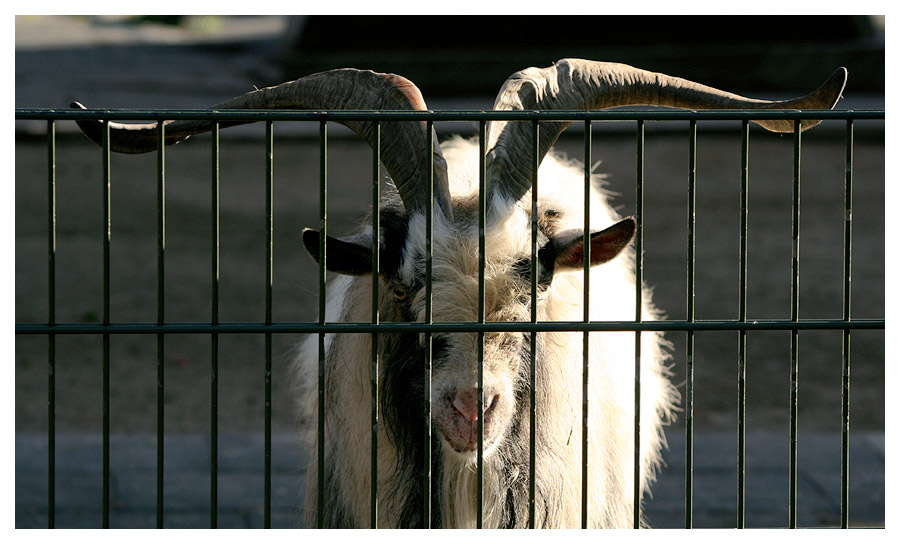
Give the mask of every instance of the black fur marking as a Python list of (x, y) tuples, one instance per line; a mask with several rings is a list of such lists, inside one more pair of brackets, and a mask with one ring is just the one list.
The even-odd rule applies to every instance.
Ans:
[(383, 275), (392, 280), (398, 280), (398, 274), (402, 261), (403, 253), (408, 233), (408, 218), (403, 211), (393, 208), (383, 208), (380, 215), (380, 224), (383, 240), (380, 257), (380, 270)]
[[(398, 455), (396, 471), (391, 477), (387, 495), (404, 498), (399, 506), (398, 528), (424, 528), (424, 449), (425, 433), (424, 402), (425, 363), (424, 352), (416, 334), (379, 334), (379, 352), (384, 363), (380, 384), (380, 406), (386, 431)], [(386, 208), (381, 211), (382, 250), (380, 262), (381, 273), (387, 282), (403, 285), (410, 296), (418, 286), (404, 284), (399, 276), (408, 234), (408, 217), (398, 209)], [(438, 499), (441, 479), (441, 454), (439, 437), (432, 437), (432, 526), (440, 527), (441, 517)], [(413, 321), (408, 304), (391, 300), (382, 310), (386, 320)]]
[[(527, 527), (529, 514), (528, 510), (530, 461), (528, 447), (530, 440), (529, 432), (530, 374), (533, 361), (529, 347), (530, 343), (528, 334), (526, 334), (520, 356), (522, 363), (516, 376), (515, 399), (516, 406), (515, 413), (507, 439), (502, 446), (506, 449), (503, 456), (507, 461), (501, 469), (506, 490), (506, 497), (500, 527), (505, 528)], [(536, 500), (540, 495), (540, 490), (536, 487)], [(539, 361), (538, 353), (534, 354)]]
[(432, 336), (432, 358), (433, 362), (443, 359), (449, 348), (449, 344), (447, 339), (442, 336)]
[[(424, 443), (425, 439), (424, 398), (424, 353), (415, 334), (380, 335), (380, 349), (385, 365), (381, 380), (381, 408), (387, 433), (398, 454), (397, 469), (391, 480), (389, 495), (404, 497), (404, 503), (400, 507), (399, 528), (423, 528), (424, 492)], [(432, 436), (432, 486), (433, 490), (432, 509), (432, 526), (439, 527), (441, 522), (438, 501), (441, 469), (439, 437)]]
[[(555, 256), (552, 252), (552, 247), (550, 242), (544, 247), (538, 250), (538, 278), (537, 285), (539, 289), (543, 290), (549, 287), (552, 280), (554, 269), (554, 260)], [(531, 278), (531, 260), (530, 256), (518, 260), (513, 266), (513, 271), (525, 281), (530, 284)]]

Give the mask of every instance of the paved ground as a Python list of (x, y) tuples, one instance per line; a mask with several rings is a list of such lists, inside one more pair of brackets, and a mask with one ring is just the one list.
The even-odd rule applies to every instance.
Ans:
[[(56, 527), (98, 528), (102, 519), (102, 438), (98, 435), (58, 435), (56, 443)], [(111, 436), (110, 455), (110, 526), (120, 528), (151, 528), (156, 526), (156, 438), (149, 435)], [(220, 436), (218, 463), (218, 526), (224, 528), (258, 528), (263, 526), (264, 483), (263, 468), (263, 441), (261, 435), (233, 434)], [(210, 526), (210, 499), (209, 437), (198, 435), (178, 435), (165, 437), (164, 527), (171, 528), (202, 528)], [(736, 438), (727, 432), (699, 432), (695, 436), (693, 527), (734, 528), (736, 516)], [(788, 522), (789, 444), (783, 435), (763, 433), (747, 435), (746, 527), (786, 527)], [(799, 437), (798, 526), (827, 527), (840, 525), (840, 437), (833, 434), (812, 434)], [(885, 526), (884, 434), (860, 434), (851, 437), (851, 483), (849, 491), (851, 527)], [(47, 527), (47, 436), (28, 434), (16, 438), (16, 528)], [(272, 528), (294, 528), (299, 517), (304, 461), (291, 434), (274, 434), (272, 441)], [(653, 528), (684, 527), (684, 436), (672, 435), (667, 456), (668, 468), (663, 472), (645, 509)]]

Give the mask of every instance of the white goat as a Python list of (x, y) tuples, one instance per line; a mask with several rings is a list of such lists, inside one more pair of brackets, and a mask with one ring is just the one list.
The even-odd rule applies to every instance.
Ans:
[[(478, 518), (476, 495), (480, 421), (483, 431), (483, 527), (524, 527), (529, 525), (529, 469), (534, 462), (534, 526), (539, 527), (579, 527), (582, 522), (582, 501), (587, 500), (587, 525), (594, 527), (631, 527), (634, 522), (635, 332), (594, 332), (589, 334), (588, 452), (582, 453), (583, 375), (583, 332), (537, 331), (532, 354), (529, 334), (510, 329), (485, 333), (481, 348), (477, 333), (446, 331), (432, 333), (432, 382), (426, 387), (425, 335), (381, 332), (378, 336), (377, 521), (379, 527), (424, 527), (426, 461), (432, 473), (430, 526), (475, 528)], [(538, 146), (539, 173), (537, 263), (531, 263), (531, 122), (493, 121), (487, 126), (483, 302), (485, 321), (522, 323), (531, 321), (531, 274), (537, 273), (536, 321), (582, 322), (585, 246), (582, 168), (547, 153), (568, 122), (541, 121)], [(383, 122), (382, 160), (393, 181), (379, 211), (379, 311), (382, 322), (425, 321), (425, 213), (430, 166), (434, 167), (432, 282), (434, 323), (479, 321), (479, 144), (456, 138), (428, 150), (425, 122)], [(295, 365), (302, 429), (312, 460), (307, 472), (307, 522), (314, 526), (320, 514), (325, 527), (367, 527), (371, 522), (371, 334), (327, 334), (324, 355), (324, 434), (318, 432), (319, 349), (315, 335), (305, 342)], [(530, 68), (511, 76), (494, 103), (497, 110), (577, 110), (643, 104), (690, 108), (831, 108), (840, 96), (847, 72), (840, 68), (818, 91), (800, 99), (778, 102), (747, 99), (687, 81), (618, 64), (569, 59), (545, 69)], [(317, 74), (227, 101), (216, 108), (426, 109), (417, 87), (399, 76), (345, 69)], [(619, 218), (595, 180), (590, 193), (590, 273), (589, 316), (592, 321), (629, 321), (635, 318), (634, 252), (629, 246), (636, 228), (635, 220)], [(679, 394), (668, 379), (666, 344), (659, 333), (641, 333), (639, 491), (642, 495), (654, 478), (664, 443), (663, 425), (672, 417)], [(328, 284), (327, 321), (366, 322), (372, 320), (372, 226), (345, 240), (328, 237), (325, 267), (338, 275)], [(110, 137), (114, 151), (146, 152), (156, 147), (154, 130), (114, 124)], [(209, 128), (206, 122), (177, 122), (166, 127), (167, 144)], [(320, 233), (307, 229), (302, 240), (313, 257), (321, 260)], [(530, 458), (530, 405), (532, 365), (535, 377), (534, 459)], [(432, 405), (431, 460), (426, 460), (425, 393)], [(344, 122), (372, 144), (376, 135), (372, 122)], [(759, 121), (769, 131), (793, 131), (793, 121)], [(645, 321), (659, 318), (645, 291), (640, 315)], [(85, 133), (98, 140), (98, 123), (82, 122)], [(479, 352), (483, 350), (483, 397), (479, 398)], [(587, 462), (587, 497), (582, 496), (582, 462)], [(316, 466), (320, 438), (326, 464)]]
[[(536, 526), (580, 527), (582, 442), (582, 332), (538, 332), (536, 339)], [(526, 334), (489, 332), (484, 339), (484, 527), (520, 527), (528, 522), (530, 352)], [(591, 333), (590, 356), (590, 523), (604, 528), (632, 524), (635, 333)], [(369, 520), (370, 334), (341, 334), (327, 337), (325, 437), (327, 526), (366, 526)], [(436, 428), (434, 471), (434, 524), (450, 527), (476, 527), (477, 342), (475, 333), (434, 333), (434, 373), (431, 387)], [(394, 526), (403, 520), (421, 524), (421, 458), (424, 445), (422, 415), (424, 366), (419, 336), (412, 335), (382, 340), (381, 361), (382, 425), (379, 429), (379, 525)], [(434, 224), (433, 288), (435, 322), (477, 321), (478, 236), (474, 205), (478, 200), (478, 144), (474, 141), (455, 139), (443, 144), (455, 207), (452, 221), (439, 214)], [(513, 203), (494, 204), (508, 208), (487, 225), (485, 241), (485, 320), (526, 322), (530, 321), (530, 288), (527, 262), (531, 254), (531, 208)], [(649, 482), (659, 462), (663, 439), (661, 423), (671, 417), (678, 394), (666, 378), (664, 347), (657, 333), (642, 333), (642, 486)], [(550, 155), (539, 169), (541, 241), (582, 239), (584, 170)], [(538, 321), (582, 321), (583, 286), (580, 250), (539, 265)], [(425, 236), (406, 236), (399, 266), (380, 290), (383, 320), (422, 321), (425, 309), (420, 266)], [(619, 264), (591, 267), (591, 321), (629, 321), (635, 318), (633, 251), (626, 248)], [(371, 320), (371, 280), (342, 275), (328, 287), (327, 321), (364, 322)], [(318, 340), (314, 335), (304, 343), (297, 363), (303, 414), (317, 413)], [(594, 242), (591, 261), (607, 260), (630, 241), (635, 225), (629, 218), (611, 230), (608, 255)], [(620, 220), (596, 185), (591, 194), (591, 226), (607, 226)], [(314, 465), (307, 472), (310, 514), (316, 514), (316, 474)], [(317, 427), (314, 417), (303, 428), (311, 454), (316, 451)], [(424, 233), (424, 215), (409, 218), (408, 233)], [(644, 320), (657, 317), (649, 301), (642, 310)]]

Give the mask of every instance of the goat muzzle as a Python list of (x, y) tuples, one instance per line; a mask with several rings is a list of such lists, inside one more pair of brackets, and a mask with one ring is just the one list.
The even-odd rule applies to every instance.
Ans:
[[(438, 425), (449, 445), (458, 453), (468, 453), (476, 451), (478, 446), (478, 421), (479, 417), (478, 392), (476, 388), (455, 391), (444, 396), (441, 412), (438, 416)], [(501, 395), (485, 392), (485, 400), (483, 404), (483, 446), (485, 450), (494, 443), (504, 425), (501, 407), (502, 401)]]

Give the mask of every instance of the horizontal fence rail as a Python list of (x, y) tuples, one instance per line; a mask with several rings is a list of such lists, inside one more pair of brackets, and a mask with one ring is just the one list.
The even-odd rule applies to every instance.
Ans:
[(221, 323), (217, 324), (185, 323), (169, 323), (161, 325), (148, 323), (82, 324), (16, 324), (16, 334), (37, 335), (96, 334), (230, 334), (289, 333), (374, 333), (379, 331), (400, 333), (521, 332), (544, 331), (560, 332), (583, 331), (779, 331), (788, 330), (848, 330), (881, 329), (885, 327), (885, 319), (870, 319), (836, 320), (815, 319), (794, 321), (786, 320), (718, 321), (684, 321), (680, 320), (604, 322), (563, 322), (559, 321), (531, 323), (511, 322), (488, 322), (484, 323), (454, 322), (425, 324), (417, 322), (348, 323), (344, 322), (323, 323)]
[[(478, 413), (483, 414), (484, 336), (489, 333), (527, 332), (534, 361), (537, 332), (583, 332), (583, 352), (582, 473), (581, 528), (590, 527), (588, 497), (588, 441), (588, 342), (590, 332), (619, 331), (635, 333), (634, 527), (640, 529), (641, 334), (647, 332), (684, 332), (687, 340), (684, 391), (685, 442), (684, 527), (693, 527), (692, 507), (699, 491), (694, 485), (694, 339), (697, 332), (721, 331), (738, 333), (737, 368), (738, 411), (736, 486), (737, 500), (736, 527), (744, 528), (746, 503), (746, 366), (748, 333), (759, 331), (790, 331), (790, 477), (787, 511), (788, 527), (797, 527), (797, 440), (799, 362), (798, 337), (802, 331), (842, 331), (842, 400), (841, 527), (848, 527), (850, 371), (849, 345), (852, 331), (885, 330), (884, 317), (852, 318), (850, 308), (853, 141), (854, 121), (884, 121), (884, 110), (724, 110), (684, 111), (662, 110), (566, 111), (365, 111), (16, 109), (16, 120), (46, 120), (48, 155), (48, 295), (47, 322), (15, 323), (17, 336), (46, 336), (48, 345), (48, 526), (53, 529), (58, 488), (55, 412), (58, 337), (82, 335), (102, 337), (103, 365), (102, 527), (110, 527), (110, 340), (117, 335), (150, 335), (157, 339), (157, 388), (156, 527), (164, 527), (165, 340), (168, 335), (208, 335), (210, 346), (210, 447), (209, 527), (218, 527), (219, 471), (219, 349), (222, 336), (248, 334), (264, 337), (264, 476), (263, 527), (272, 527), (272, 336), (312, 334), (318, 338), (318, 437), (325, 436), (325, 355), (327, 334), (371, 334), (371, 475), (379, 472), (378, 429), (384, 424), (379, 413), (379, 368), (383, 367), (377, 347), (379, 334), (423, 334), (425, 351), (422, 381), (432, 384), (432, 338), (439, 333), (476, 333), (478, 338)], [(326, 251), (328, 180), (328, 122), (371, 121), (377, 125), (372, 160), (372, 210), (378, 209), (381, 196), (381, 126), (390, 122), (425, 121), (430, 149), (435, 122), (476, 121), (482, 157), (479, 166), (479, 292), (476, 322), (443, 322), (434, 320), (432, 290), (433, 201), (427, 202), (425, 233), (425, 322), (386, 321), (379, 314), (379, 243), (373, 242), (372, 320), (368, 322), (329, 322), (325, 316), (327, 274), (323, 263), (318, 269), (318, 321), (286, 322), (273, 320), (274, 216), (274, 126), (275, 121), (312, 123), (319, 126), (319, 243), (322, 264)], [(165, 136), (165, 121), (189, 120), (209, 122), (212, 135), (211, 230), (209, 266), (211, 311), (208, 322), (175, 322), (166, 319), (166, 186), (165, 145), (157, 149), (157, 322), (125, 322), (113, 320), (110, 311), (111, 172), (108, 124), (102, 132), (103, 192), (102, 316), (92, 323), (60, 322), (57, 295), (57, 157), (58, 121), (135, 121), (155, 124), (160, 141)], [(590, 243), (585, 248), (584, 320), (578, 321), (538, 321), (537, 314), (538, 165), (537, 145), (541, 121), (581, 121), (584, 127), (585, 233), (590, 230), (588, 189), (591, 183), (591, 122), (636, 121), (635, 217), (637, 222), (635, 284), (643, 284), (644, 144), (645, 121), (681, 121), (689, 123), (689, 140), (686, 296), (686, 319), (642, 319), (642, 289), (636, 289), (636, 317), (625, 321), (590, 321), (588, 306)], [(485, 321), (485, 123), (496, 120), (532, 122), (531, 281), (530, 321), (521, 322)], [(799, 310), (800, 120), (844, 121), (846, 128), (846, 160), (842, 317), (830, 319), (801, 319)], [(220, 314), (220, 127), (257, 122), (265, 125), (265, 316), (263, 321), (222, 322)], [(791, 314), (787, 319), (749, 319), (747, 312), (749, 141), (750, 120), (794, 120), (792, 217)], [(698, 124), (711, 121), (740, 121), (741, 144), (740, 266), (738, 319), (695, 319), (696, 172)], [(535, 364), (530, 365), (528, 527), (536, 526)], [(482, 528), (484, 424), (479, 416), (476, 465), (478, 528)], [(425, 528), (435, 519), (431, 462), (423, 462), (421, 480), (426, 493), (422, 513)], [(432, 400), (429, 386), (423, 408), (424, 459), (432, 459)], [(369, 492), (369, 527), (378, 528), (381, 509), (377, 499), (382, 482), (373, 476)], [(317, 469), (316, 525), (326, 526), (325, 474)], [(307, 452), (323, 468), (326, 452), (321, 438), (316, 452)], [(377, 232), (379, 213), (374, 213), (374, 228)]]

